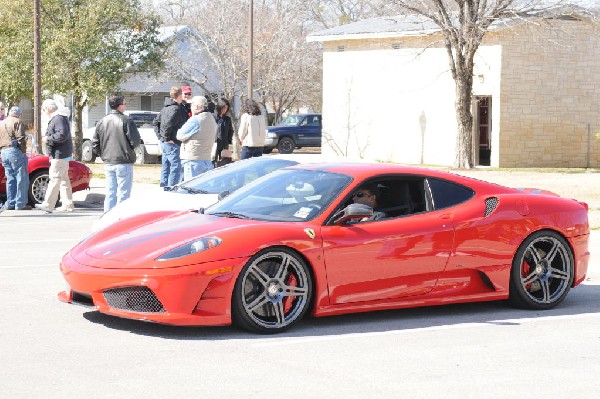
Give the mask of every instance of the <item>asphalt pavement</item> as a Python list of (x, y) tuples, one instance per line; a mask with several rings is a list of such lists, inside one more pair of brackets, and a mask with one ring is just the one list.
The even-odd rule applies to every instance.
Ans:
[[(385, 311), (320, 318), (308, 317), (288, 332), (269, 336), (251, 334), (232, 327), (174, 327), (122, 319), (101, 314), (95, 310), (59, 302), (56, 296), (66, 285), (57, 265), (65, 253), (90, 233), (92, 222), (101, 215), (105, 189), (104, 179), (92, 179), (90, 190), (74, 194), (75, 212), (48, 215), (40, 211), (6, 211), (0, 217), (0, 357), (0, 398), (184, 398), (193, 397), (214, 398), (282, 396), (299, 399), (320, 397), (353, 399), (376, 398), (520, 398), (529, 396), (559, 398), (596, 398), (600, 389), (600, 257), (600, 230), (591, 231), (589, 276), (584, 283), (572, 290), (560, 307), (542, 312), (513, 309), (501, 301)], [(157, 185), (134, 183), (133, 195), (144, 195)]]

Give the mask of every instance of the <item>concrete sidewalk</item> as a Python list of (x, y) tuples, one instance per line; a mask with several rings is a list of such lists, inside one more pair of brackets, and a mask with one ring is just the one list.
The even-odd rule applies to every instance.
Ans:
[[(91, 179), (89, 189), (73, 193), (73, 200), (76, 208), (103, 208), (106, 191), (106, 180), (102, 178), (94, 178)], [(141, 183), (134, 182), (131, 196), (134, 197), (140, 196), (159, 188), (157, 184)]]

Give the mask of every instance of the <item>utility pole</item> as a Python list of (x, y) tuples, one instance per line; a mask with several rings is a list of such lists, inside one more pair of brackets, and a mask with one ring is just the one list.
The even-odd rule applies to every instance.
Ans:
[(37, 153), (42, 153), (41, 137), (41, 53), (40, 22), (40, 0), (34, 0), (33, 3), (34, 8), (33, 19), (33, 27), (34, 43), (33, 48), (34, 70), (33, 82), (34, 96), (34, 105), (33, 109), (34, 117), (34, 129), (36, 148)]
[(248, 89), (248, 100), (253, 98), (252, 92), (253, 82), (253, 0), (250, 0), (249, 9), (249, 55), (248, 66), (249, 64), (248, 73), (247, 83)]

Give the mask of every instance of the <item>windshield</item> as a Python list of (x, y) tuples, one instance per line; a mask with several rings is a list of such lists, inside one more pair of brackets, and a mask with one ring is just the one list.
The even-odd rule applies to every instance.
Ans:
[(277, 125), (280, 126), (297, 126), (302, 119), (303, 119), (304, 115), (290, 115), (283, 120)]
[(278, 159), (267, 157), (258, 157), (245, 160), (239, 161), (220, 168), (214, 169), (182, 183), (177, 186), (176, 190), (190, 193), (213, 194), (220, 194), (226, 192), (231, 193), (256, 179), (274, 171), (288, 166), (297, 164), (298, 162), (290, 160)]
[(227, 217), (242, 217), (260, 220), (279, 221), (302, 221), (311, 220), (330, 204), (351, 181), (351, 176), (314, 170), (285, 169), (276, 172), (239, 191), (217, 204), (207, 209), (206, 213)]

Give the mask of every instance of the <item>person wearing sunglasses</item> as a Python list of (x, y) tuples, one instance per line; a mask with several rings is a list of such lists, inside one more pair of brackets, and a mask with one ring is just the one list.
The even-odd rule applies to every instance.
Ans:
[(388, 217), (386, 213), (378, 210), (378, 202), (381, 196), (381, 192), (375, 183), (370, 185), (366, 185), (358, 189), (353, 195), (353, 203), (361, 204), (366, 205), (373, 208), (373, 216), (364, 219), (360, 221), (370, 221), (382, 219)]

